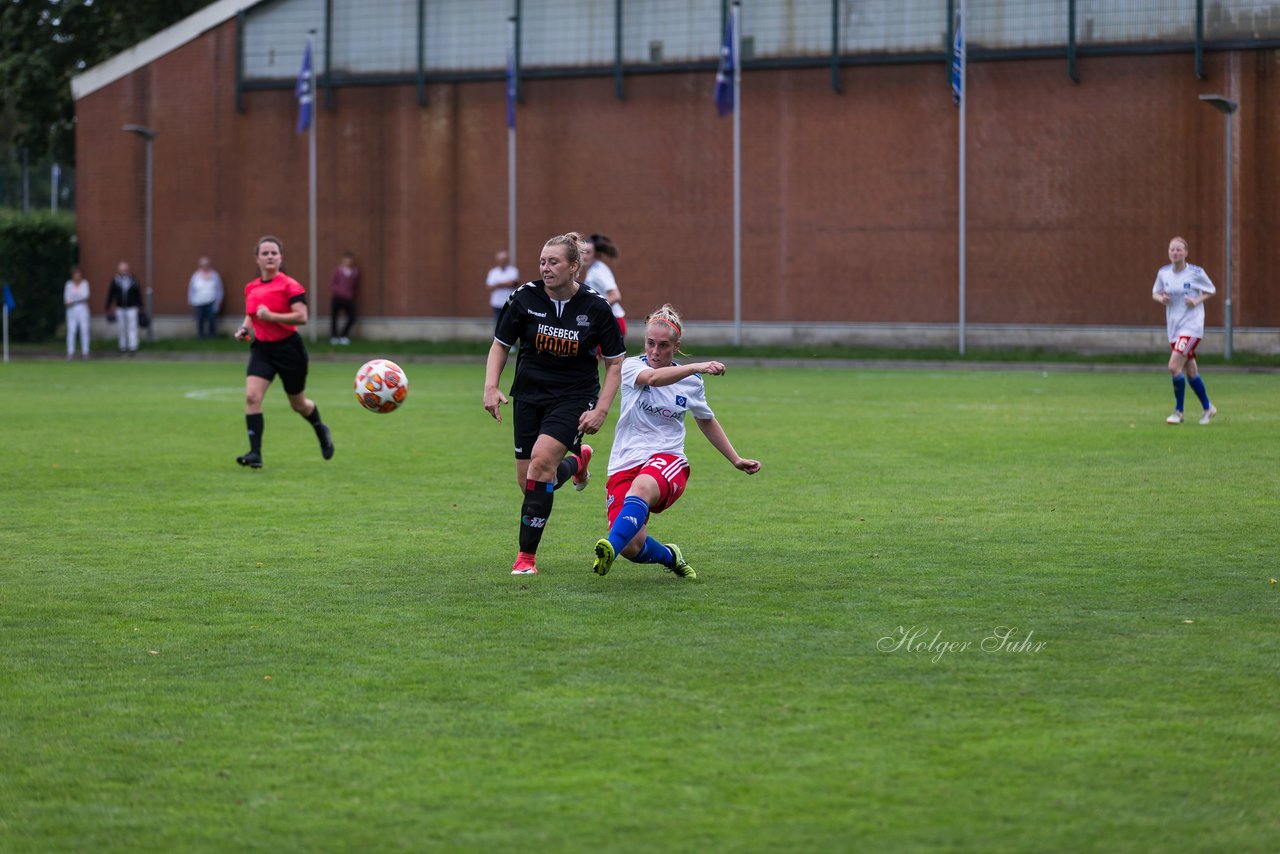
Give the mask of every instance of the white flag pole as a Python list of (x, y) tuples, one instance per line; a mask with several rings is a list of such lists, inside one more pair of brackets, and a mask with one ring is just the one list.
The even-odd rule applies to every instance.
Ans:
[(742, 58), (740, 48), (740, 0), (734, 0), (732, 11), (731, 27), (733, 43), (732, 50), (734, 60), (733, 77), (733, 226), (734, 308), (734, 342), (736, 346), (742, 346), (741, 271), (741, 73)]
[(964, 356), (966, 348), (966, 168), (966, 118), (968, 95), (966, 83), (967, 65), (967, 25), (965, 0), (959, 0), (960, 17), (958, 25), (961, 29), (960, 46), (960, 75), (959, 154), (958, 161), (959, 183), (959, 250), (958, 254), (959, 268), (959, 311), (958, 332), (959, 354)]
[(514, 119), (515, 99), (515, 64), (517, 29), (517, 18), (513, 14), (509, 19), (508, 94), (508, 239), (509, 263), (515, 263), (516, 257), (517, 183), (516, 176), (517, 161), (516, 150), (517, 143)]
[[(315, 54), (309, 35), (308, 48), (312, 56), (312, 65), (310, 71), (311, 110), (309, 130), (309, 166), (308, 170), (309, 190), (309, 289), (313, 315), (318, 316), (319, 310), (317, 287), (317, 220), (316, 137), (319, 111), (316, 96)], [(317, 339), (317, 323), (309, 323), (310, 329), (310, 340), (314, 343)]]
[(7, 302), (3, 306), (3, 363), (9, 363), (9, 312)]

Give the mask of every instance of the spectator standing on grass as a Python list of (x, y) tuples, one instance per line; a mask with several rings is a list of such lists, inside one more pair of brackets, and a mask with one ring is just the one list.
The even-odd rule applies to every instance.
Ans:
[(216, 320), (224, 295), (223, 283), (219, 274), (211, 268), (210, 260), (206, 257), (201, 257), (198, 261), (197, 269), (190, 278), (188, 289), (188, 302), (195, 312), (198, 338), (216, 338)]
[(250, 450), (235, 460), (241, 465), (256, 469), (263, 466), (261, 451), (264, 422), (262, 407), (263, 397), (278, 373), (291, 407), (312, 425), (325, 461), (333, 457), (334, 447), (329, 429), (322, 421), (316, 404), (305, 396), (305, 385), (309, 364), (308, 352), (296, 328), (309, 320), (305, 288), (282, 271), (282, 245), (279, 239), (264, 235), (255, 245), (255, 257), (260, 276), (245, 286), (246, 315), (235, 335), (236, 340), (252, 340), (246, 376), (246, 421)]
[(142, 304), (142, 286), (132, 274), (128, 262), (120, 261), (117, 267), (117, 272), (109, 287), (105, 307), (109, 318), (114, 316), (117, 322), (119, 351), (121, 355), (135, 356), (138, 349), (139, 312)]
[(64, 283), (64, 303), (66, 311), (66, 322), (67, 330), (66, 337), (67, 361), (74, 358), (75, 342), (79, 339), (82, 358), (88, 359), (89, 351), (90, 309), (89, 311), (90, 289), (89, 282), (83, 278), (81, 269), (74, 265), (70, 270), (70, 279)]
[(668, 303), (645, 318), (644, 353), (622, 362), (621, 406), (608, 467), (606, 510), (610, 528), (609, 535), (596, 542), (593, 572), (605, 576), (619, 554), (635, 563), (660, 565), (681, 578), (697, 578), (677, 544), (662, 544), (648, 534), (647, 523), (651, 513), (660, 513), (671, 507), (684, 492), (691, 471), (685, 452), (686, 416), (690, 414), (712, 445), (737, 469), (751, 475), (760, 471), (760, 461), (740, 457), (707, 403), (702, 374), (723, 375), (727, 367), (718, 360), (681, 364), (674, 361), (682, 340), (682, 324), (678, 313)]
[[(341, 257), (340, 262), (331, 275), (330, 285), (331, 307), (330, 319), (331, 323), (331, 334), (330, 343), (334, 345), (350, 345), (349, 333), (356, 319), (356, 300), (361, 276), (352, 252), (345, 252)], [(338, 320), (340, 313), (344, 319), (341, 328)]]
[(510, 258), (508, 252), (500, 249), (495, 255), (495, 266), (490, 269), (487, 275), (486, 284), (489, 294), (489, 301), (495, 326), (506, 302), (519, 282), (519, 274), (517, 268), (510, 264)]
[(625, 339), (626, 329), (625, 312), (621, 304), (620, 290), (610, 267), (604, 262), (603, 257), (608, 257), (616, 260), (620, 256), (617, 247), (609, 237), (601, 234), (592, 234), (586, 242), (583, 264), (585, 271), (583, 282), (587, 287), (607, 300)]
[[(487, 359), (483, 398), (484, 410), (501, 423), (501, 406), (509, 401), (498, 386), (511, 346), (520, 345), (512, 387), (516, 483), (524, 494), (519, 531), (519, 548), (512, 575), (537, 574), (536, 553), (553, 505), (554, 491), (571, 479), (579, 492), (588, 484), (591, 446), (582, 444), (583, 435), (598, 433), (618, 392), (621, 366), (625, 353), (621, 335), (606, 303), (575, 280), (581, 269), (581, 235), (573, 232), (548, 239), (538, 261), (542, 280), (522, 284), (507, 301), (496, 323), (495, 338)], [(607, 368), (602, 389), (596, 355), (597, 348), (602, 349)]]
[(1205, 311), (1202, 304), (1215, 294), (1215, 286), (1201, 267), (1187, 262), (1188, 244), (1183, 237), (1173, 237), (1169, 244), (1168, 255), (1171, 263), (1158, 269), (1152, 292), (1153, 300), (1165, 306), (1168, 338), (1172, 352), (1168, 364), (1174, 388), (1175, 411), (1165, 419), (1167, 424), (1176, 425), (1183, 423), (1185, 390), (1189, 384), (1204, 408), (1198, 423), (1206, 426), (1218, 412), (1210, 401), (1196, 361), (1196, 351), (1204, 333)]

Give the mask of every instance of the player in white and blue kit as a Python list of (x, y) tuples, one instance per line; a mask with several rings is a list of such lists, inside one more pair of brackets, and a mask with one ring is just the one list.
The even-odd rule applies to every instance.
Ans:
[(702, 374), (721, 375), (726, 371), (723, 362), (711, 361), (681, 365), (673, 362), (681, 341), (681, 318), (669, 304), (646, 317), (644, 354), (622, 362), (621, 407), (608, 468), (607, 505), (610, 533), (596, 543), (594, 572), (605, 576), (619, 554), (636, 563), (659, 564), (679, 577), (697, 578), (677, 544), (663, 544), (647, 534), (649, 513), (659, 513), (673, 505), (686, 488), (690, 470), (685, 453), (686, 416), (691, 414), (704, 435), (736, 468), (750, 475), (759, 471), (761, 462), (739, 456), (707, 403)]
[(1204, 334), (1205, 311), (1202, 304), (1215, 294), (1215, 287), (1203, 269), (1186, 261), (1188, 245), (1183, 237), (1175, 237), (1170, 241), (1168, 253), (1171, 263), (1159, 268), (1152, 291), (1152, 299), (1166, 307), (1167, 331), (1172, 352), (1168, 364), (1174, 388), (1176, 409), (1165, 421), (1170, 425), (1182, 424), (1186, 386), (1190, 385), (1204, 408), (1199, 424), (1207, 425), (1218, 412), (1209, 399), (1196, 362), (1196, 349)]

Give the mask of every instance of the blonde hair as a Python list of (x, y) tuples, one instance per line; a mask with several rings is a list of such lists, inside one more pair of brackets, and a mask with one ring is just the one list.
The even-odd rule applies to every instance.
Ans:
[(588, 242), (584, 236), (577, 232), (570, 232), (550, 238), (545, 242), (544, 247), (557, 246), (565, 247), (567, 261), (572, 265), (581, 266), (581, 244)]
[(1189, 252), (1189, 246), (1188, 241), (1184, 238), (1180, 236), (1174, 236), (1170, 241), (1171, 244), (1174, 241), (1178, 241), (1182, 243), (1185, 250)]
[(665, 304), (645, 317), (646, 328), (655, 323), (661, 323), (671, 328), (675, 334), (675, 352), (686, 356), (680, 348), (682, 337), (682, 322), (679, 314), (671, 304)]

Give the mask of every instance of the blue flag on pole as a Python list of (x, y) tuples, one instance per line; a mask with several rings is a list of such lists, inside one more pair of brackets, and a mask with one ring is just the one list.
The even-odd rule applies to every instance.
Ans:
[(16, 303), (9, 285), (7, 283), (3, 285), (3, 303), (6, 309), (11, 313), (16, 307)]
[(963, 96), (964, 77), (962, 69), (965, 59), (964, 21), (963, 4), (957, 10), (951, 67), (951, 83), (953, 95), (953, 102), (956, 106), (960, 106)]
[(508, 46), (507, 81), (507, 125), (509, 129), (516, 129), (516, 72), (514, 43)]
[(714, 92), (714, 99), (719, 116), (723, 116), (734, 111), (734, 75), (737, 59), (734, 53), (734, 32), (737, 10), (731, 10), (723, 41)]
[(300, 71), (296, 82), (295, 93), (298, 103), (297, 133), (301, 133), (311, 128), (314, 86), (314, 77), (312, 69), (312, 41), (308, 38)]

